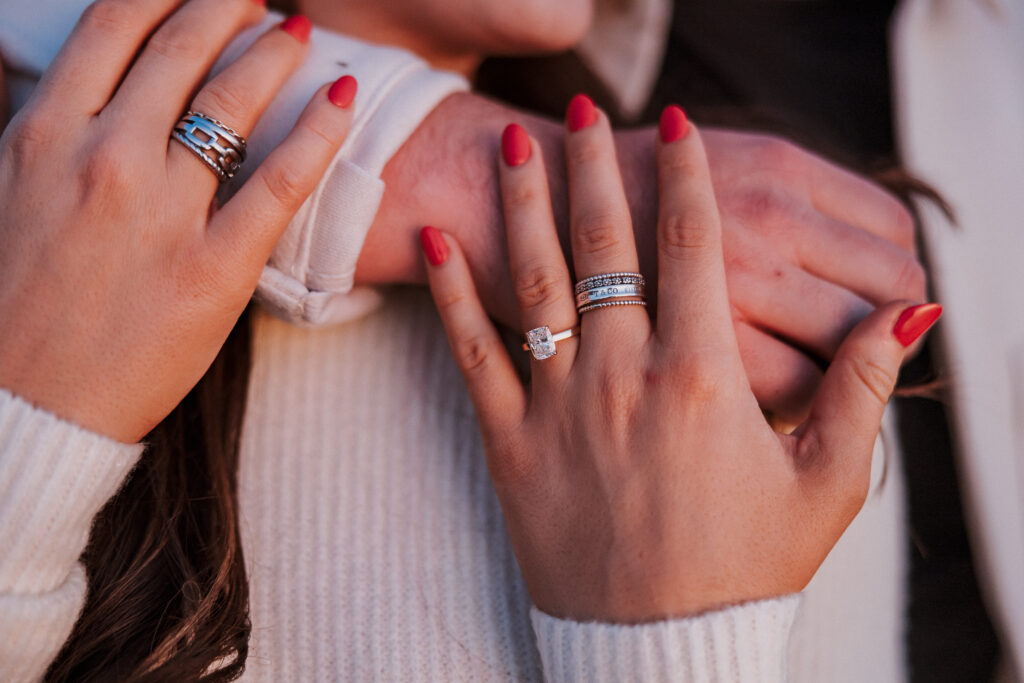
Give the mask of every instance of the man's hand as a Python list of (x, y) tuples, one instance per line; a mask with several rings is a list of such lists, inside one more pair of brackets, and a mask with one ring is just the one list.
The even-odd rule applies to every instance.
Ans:
[[(743, 362), (757, 400), (779, 426), (803, 422), (821, 379), (824, 367), (851, 328), (877, 306), (894, 299), (924, 300), (925, 274), (914, 254), (913, 220), (900, 202), (877, 186), (775, 137), (706, 129), (705, 139), (716, 197), (720, 206), (730, 302)], [(521, 332), (509, 273), (495, 162), (501, 130), (512, 120), (521, 123), (543, 148), (555, 215), (564, 251), (570, 252), (562, 124), (520, 112), (478, 96), (462, 94), (449, 97), (430, 115), (384, 170), (387, 192), (358, 264), (357, 282), (424, 282), (425, 274), (417, 249), (419, 228), (429, 223), (455, 235), (465, 251), (482, 300), (491, 316)], [(616, 135), (617, 152), (637, 238), (641, 269), (653, 279), (656, 273), (655, 233), (657, 194), (654, 136), (648, 131), (628, 131)]]

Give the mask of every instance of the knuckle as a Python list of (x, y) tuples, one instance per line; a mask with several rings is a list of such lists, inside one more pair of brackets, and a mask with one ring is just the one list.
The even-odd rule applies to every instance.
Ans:
[(240, 84), (228, 82), (224, 79), (216, 79), (208, 84), (197, 96), (194, 109), (205, 112), (216, 112), (211, 114), (217, 118), (233, 121), (230, 125), (236, 124), (234, 120), (255, 109), (255, 103), (250, 90)]
[(896, 382), (896, 377), (893, 371), (874, 360), (863, 356), (858, 356), (851, 361), (851, 371), (857, 379), (883, 407), (888, 401), (892, 390)]
[(604, 155), (604, 150), (598, 140), (588, 137), (585, 139), (577, 139), (575, 145), (570, 145), (566, 152), (568, 164), (571, 166), (581, 166), (593, 164), (600, 161)]
[(580, 253), (590, 255), (599, 255), (614, 251), (619, 247), (624, 232), (622, 227), (629, 224), (629, 218), (613, 211), (595, 211), (581, 214), (574, 222), (574, 249)]
[(310, 184), (300, 169), (288, 164), (279, 164), (271, 167), (264, 167), (260, 177), (268, 194), (281, 206), (290, 209), (301, 204), (312, 190)]
[(83, 13), (79, 21), (80, 25), (95, 30), (109, 34), (113, 32), (121, 33), (132, 30), (139, 24), (138, 9), (135, 3), (124, 0), (98, 0), (88, 6)]
[(98, 197), (124, 197), (137, 182), (131, 167), (130, 159), (126, 157), (124, 147), (115, 141), (105, 139), (97, 143), (91, 150), (82, 168), (81, 181), (87, 194), (95, 193)]
[(7, 143), (7, 151), (12, 157), (17, 166), (22, 166), (31, 161), (55, 139), (58, 127), (47, 117), (35, 112), (23, 112), (17, 123), (11, 127)]
[(536, 480), (541, 468), (539, 459), (530, 455), (529, 451), (510, 445), (499, 449), (488, 460), (488, 469), (495, 487), (499, 490), (510, 489), (519, 490)]
[(502, 198), (506, 209), (514, 209), (527, 208), (532, 206), (538, 202), (539, 195), (536, 189), (528, 183), (513, 183), (505, 186), (502, 191)]
[(525, 309), (532, 309), (553, 304), (563, 290), (564, 284), (564, 274), (556, 267), (546, 264), (541, 264), (528, 267), (516, 273), (514, 279), (515, 290), (521, 306)]
[(624, 368), (610, 368), (599, 376), (596, 396), (599, 396), (603, 421), (612, 427), (612, 433), (627, 434), (634, 413), (642, 401), (645, 389), (644, 382), (639, 374)]
[(706, 405), (714, 402), (723, 393), (725, 380), (733, 375), (733, 367), (728, 356), (722, 353), (711, 351), (695, 351), (690, 353), (680, 362), (675, 371), (676, 385), (680, 387), (688, 403), (696, 405)]
[(318, 143), (332, 150), (338, 147), (344, 139), (343, 133), (335, 126), (328, 126), (326, 121), (321, 117), (310, 116), (302, 125), (306, 134)]
[(918, 260), (912, 257), (908, 257), (901, 267), (894, 284), (895, 291), (898, 295), (915, 300), (920, 300), (925, 298), (927, 275), (924, 267)]
[(708, 229), (692, 216), (683, 216), (678, 214), (666, 215), (659, 222), (659, 230), (663, 252), (671, 258), (678, 259), (684, 258), (695, 249), (705, 249), (713, 245)]
[(492, 357), (492, 344), (488, 337), (481, 335), (476, 335), (460, 340), (454, 345), (453, 352), (460, 368), (467, 374), (479, 374), (486, 369)]
[(160, 29), (149, 42), (148, 49), (170, 60), (176, 61), (193, 62), (197, 56), (205, 54), (206, 50), (204, 49), (205, 37), (202, 33), (194, 29), (175, 22), (171, 22)]

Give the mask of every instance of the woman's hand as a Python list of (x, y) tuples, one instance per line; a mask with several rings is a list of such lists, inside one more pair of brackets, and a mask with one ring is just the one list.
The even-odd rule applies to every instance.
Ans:
[[(526, 583), (538, 608), (556, 616), (607, 621), (634, 622), (693, 614), (728, 605), (802, 590), (860, 508), (868, 490), (872, 447), (906, 347), (937, 319), (940, 307), (891, 303), (870, 314), (841, 345), (825, 377), (808, 421), (791, 436), (773, 432), (759, 409), (742, 366), (730, 313), (722, 254), (720, 221), (700, 134), (676, 107), (663, 114), (658, 152), (659, 200), (657, 325), (639, 305), (623, 305), (583, 313), (580, 335), (557, 343), (557, 356), (532, 361), (531, 386), (524, 389), (474, 290), (466, 262), (456, 242), (431, 227), (422, 232), (430, 285), (479, 416), (490, 471)], [(500, 172), (510, 254), (522, 330), (548, 326), (555, 333), (577, 323), (572, 287), (553, 224), (542, 161), (536, 143), (514, 124), (505, 131)], [(608, 122), (602, 113), (581, 117), (576, 111), (566, 135), (573, 241), (577, 277), (637, 270), (638, 261)]]
[(0, 385), (60, 416), (123, 441), (137, 441), (167, 415), (204, 373), (250, 298), (269, 253), (291, 217), (315, 186), (346, 135), (355, 83), (347, 77), (317, 92), (290, 135), (228, 202), (213, 213), (210, 206), (219, 180), (199, 157), (170, 135), (186, 109), (198, 110), (247, 136), (277, 91), (305, 57), (310, 25), (303, 17), (292, 18), (258, 39), (240, 58), (195, 93), (219, 53), (240, 30), (261, 20), (267, 10), (255, 0), (191, 0), (177, 10), (180, 0), (100, 0), (90, 6), (26, 106), (16, 116), (0, 140), (0, 367)]

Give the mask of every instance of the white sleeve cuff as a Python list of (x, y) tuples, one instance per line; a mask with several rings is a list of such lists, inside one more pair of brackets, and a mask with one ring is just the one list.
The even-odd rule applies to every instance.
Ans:
[(534, 608), (531, 616), (546, 679), (550, 683), (623, 681), (739, 682), (773, 682), (786, 680), (786, 655), (790, 631), (800, 602), (799, 594), (753, 602), (689, 618), (636, 625), (620, 625), (592, 622), (584, 623), (554, 618)]
[[(376, 45), (315, 28), (310, 39), (311, 51), (305, 62), (280, 92), (248, 139), (248, 158), (232, 185), (236, 188), (287, 135), (316, 89), (348, 73), (356, 77), (359, 87), (354, 106), (354, 117), (348, 137), (317, 188), (287, 228), (262, 275), (257, 291), (260, 301), (273, 313), (290, 321), (313, 325), (333, 323), (355, 318), (380, 303), (376, 291), (353, 287), (355, 267), (367, 233), (375, 217), (384, 192), (382, 169), (431, 111), (448, 95), (469, 89), (468, 82), (457, 74), (434, 70), (415, 55), (397, 48)], [(272, 12), (263, 24), (242, 34), (225, 52), (218, 64), (223, 65), (237, 57), (256, 37), (282, 18)]]
[(87, 542), (94, 517), (120, 487), (144, 448), (141, 444), (123, 444), (86, 430), (36, 407), (0, 388), (0, 550), (0, 596), (32, 596), (54, 591), (65, 584)]

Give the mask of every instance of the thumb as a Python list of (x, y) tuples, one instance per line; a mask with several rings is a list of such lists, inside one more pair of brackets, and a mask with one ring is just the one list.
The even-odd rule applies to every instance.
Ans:
[(840, 346), (824, 377), (807, 422), (798, 431), (797, 458), (811, 469), (826, 470), (824, 481), (859, 495), (858, 510), (869, 485), (871, 456), (885, 407), (894, 388), (901, 364), (909, 347), (927, 331), (941, 315), (942, 307), (937, 304), (913, 305), (906, 301), (890, 303), (878, 309), (854, 328)]

